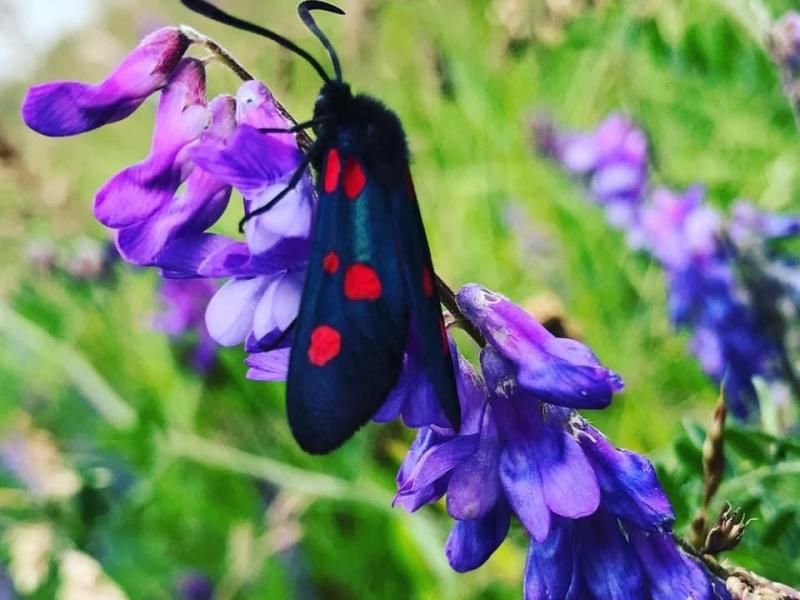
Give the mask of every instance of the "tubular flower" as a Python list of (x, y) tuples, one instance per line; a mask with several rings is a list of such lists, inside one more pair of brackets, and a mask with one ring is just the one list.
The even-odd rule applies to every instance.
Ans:
[(509, 361), (515, 368), (515, 375), (520, 387), (548, 403), (573, 408), (603, 408), (610, 403), (612, 394), (621, 390), (624, 385), (620, 377), (603, 366), (587, 346), (571, 339), (555, 337), (525, 311), (505, 298), (474, 284), (463, 286), (457, 296), (457, 303), (466, 316), (470, 319), (502, 357)]
[(32, 129), (46, 136), (68, 136), (86, 132), (128, 117), (151, 95), (167, 83), (178, 63), (190, 45), (190, 40), (178, 28), (167, 27), (158, 30), (145, 37), (133, 52), (127, 56), (108, 78), (96, 85), (73, 82), (51, 82), (35, 86), (29, 89), (22, 106), (23, 121)]
[(170, 200), (186, 177), (187, 157), (183, 150), (201, 134), (208, 124), (209, 117), (206, 105), (205, 90), (205, 69), (200, 61), (193, 59), (184, 59), (170, 77), (159, 101), (150, 155), (143, 161), (127, 168), (114, 176), (97, 193), (95, 199), (95, 216), (102, 224), (115, 229), (136, 224), (149, 217)]

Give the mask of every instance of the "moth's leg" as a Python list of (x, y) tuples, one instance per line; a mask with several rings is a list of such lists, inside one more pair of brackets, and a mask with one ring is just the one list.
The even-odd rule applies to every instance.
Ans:
[(270, 210), (293, 189), (298, 185), (308, 167), (321, 147), (318, 140), (309, 150), (303, 159), (300, 165), (293, 174), (286, 187), (267, 203), (247, 214), (239, 221), (239, 229), (240, 233), (244, 233), (244, 226), (249, 220)]

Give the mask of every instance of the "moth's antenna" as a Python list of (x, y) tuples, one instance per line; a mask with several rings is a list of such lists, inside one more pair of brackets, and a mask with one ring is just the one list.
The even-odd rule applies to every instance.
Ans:
[(311, 14), (311, 10), (320, 10), (342, 15), (346, 14), (342, 9), (330, 3), (319, 0), (305, 0), (298, 5), (298, 15), (311, 32), (319, 39), (329, 54), (337, 81), (342, 82), (342, 75), (340, 63), (337, 55), (331, 43), (325, 34), (320, 30)]
[[(269, 39), (305, 59), (318, 73), (325, 82), (330, 82), (330, 77), (318, 61), (310, 54), (290, 40), (268, 29), (229, 14), (218, 8), (205, 0), (180, 0), (182, 4), (191, 10), (210, 19)], [(337, 78), (341, 75), (337, 72)]]

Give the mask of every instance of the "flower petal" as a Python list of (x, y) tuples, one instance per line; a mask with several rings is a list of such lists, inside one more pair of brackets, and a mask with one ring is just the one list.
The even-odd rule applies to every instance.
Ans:
[[(286, 115), (281, 112), (273, 95), (264, 83), (256, 80), (251, 80), (242, 84), (237, 92), (237, 122), (257, 129), (268, 128), (288, 128), (294, 124)], [(293, 134), (285, 134), (285, 139), (294, 139)]]
[(574, 566), (574, 538), (572, 522), (556, 518), (554, 522), (549, 535), (539, 542), (532, 541), (529, 546), (523, 582), (525, 600), (553, 600), (566, 598), (573, 582)]
[(573, 408), (603, 408), (609, 404), (613, 393), (622, 389), (623, 385), (621, 378), (603, 366), (589, 348), (575, 340), (554, 337), (530, 315), (507, 299), (475, 284), (468, 284), (457, 293), (457, 301), (464, 314), (473, 322), (497, 351), (516, 366), (519, 385), (532, 393), (542, 401)]
[(451, 566), (456, 572), (464, 572), (476, 569), (484, 563), (500, 545), (508, 534), (510, 523), (510, 513), (507, 504), (503, 501), (497, 503), (493, 510), (482, 517), (472, 520), (463, 520), (457, 521), (448, 537), (445, 549), (446, 555)]
[(265, 343), (270, 343), (266, 340), (282, 335), (293, 322), (297, 316), (299, 309), (305, 277), (305, 273), (301, 271), (291, 271), (280, 274), (269, 283), (256, 307), (253, 322), (253, 333), (255, 337)]
[(453, 469), (448, 485), (447, 498), (447, 511), (451, 517), (461, 520), (471, 520), (483, 517), (496, 505), (501, 495), (501, 488), (499, 476), (499, 441), (497, 432), (491, 413), (491, 407), (486, 406), (484, 419), (477, 450)]
[(167, 27), (158, 30), (144, 38), (106, 80), (94, 86), (77, 82), (52, 82), (30, 87), (22, 104), (22, 117), (29, 127), (42, 134), (50, 136), (67, 136), (82, 133), (125, 118), (135, 111), (150, 95), (165, 85), (168, 78), (189, 46), (189, 40), (178, 28)]
[(639, 561), (649, 580), (651, 600), (671, 600), (678, 598), (689, 600), (709, 600), (712, 593), (710, 581), (703, 569), (679, 550), (670, 533), (658, 533), (632, 529), (629, 533), (629, 537), (639, 557)]
[(645, 529), (659, 529), (674, 522), (674, 514), (670, 503), (659, 483), (653, 466), (646, 458), (631, 451), (616, 448), (594, 427), (587, 425), (582, 434), (578, 436), (579, 443), (590, 460), (602, 491), (604, 504), (610, 512), (629, 521)]
[(135, 224), (149, 217), (170, 201), (185, 177), (184, 171), (185, 159), (179, 158), (180, 151), (188, 144), (199, 137), (208, 122), (209, 114), (205, 104), (205, 74), (202, 62), (194, 59), (183, 59), (162, 93), (157, 113), (155, 130), (150, 156), (142, 162), (125, 169), (104, 184), (95, 197), (95, 216), (102, 224), (112, 228), (121, 228)]
[(463, 436), (458, 436), (433, 445), (420, 456), (419, 460), (398, 490), (398, 495), (414, 492), (431, 484), (453, 469), (456, 465), (474, 452), (478, 442), (478, 434)]
[(537, 466), (529, 455), (518, 447), (502, 450), (500, 457), (499, 470), (501, 482), (509, 503), (517, 517), (528, 532), (539, 542), (543, 541), (547, 538), (550, 531), (551, 517), (550, 511), (545, 501)]
[[(192, 278), (206, 275), (199, 270), (206, 261), (212, 260), (215, 256), (222, 255), (226, 256), (233, 255), (241, 257), (239, 262), (247, 262), (249, 255), (245, 244), (220, 235), (207, 233), (183, 236), (168, 243), (159, 255), (158, 260), (158, 266), (162, 268), (165, 277), (176, 278)], [(237, 273), (226, 273), (213, 276), (226, 277)]]
[(251, 279), (234, 279), (227, 282), (215, 295), (209, 303), (206, 313), (206, 322), (210, 335), (220, 344), (224, 346), (234, 346), (243, 342), (252, 329), (254, 315), (257, 304), (272, 279), (265, 277), (258, 277)]
[[(239, 125), (234, 134), (227, 144), (222, 144), (211, 141), (197, 145), (189, 153), (191, 158), (198, 166), (234, 187), (247, 196), (262, 192), (272, 185), (290, 176), (299, 166), (303, 158), (302, 153), (296, 145), (275, 134), (265, 134), (248, 125)], [(263, 200), (265, 204), (273, 195)]]
[[(246, 222), (244, 227), (248, 245), (254, 254), (264, 253), (270, 250), (285, 238), (289, 237), (306, 238), (310, 237), (314, 205), (313, 187), (307, 174), (301, 180), (295, 188), (289, 191), (266, 213), (253, 217)], [(248, 214), (265, 205), (285, 190), (288, 181), (284, 180), (267, 188), (252, 199), (246, 198), (245, 206)]]
[(578, 521), (576, 533), (583, 544), (578, 563), (580, 567), (584, 586), (592, 592), (594, 598), (613, 600), (647, 600), (647, 586), (633, 550), (624, 535), (616, 517), (601, 509), (594, 515)]
[(291, 348), (280, 348), (267, 352), (262, 352), (248, 355), (244, 362), (249, 368), (246, 375), (248, 379), (260, 381), (285, 381), (288, 373), (289, 359)]
[(500, 462), (500, 477), (510, 502), (521, 522), (538, 541), (543, 541), (549, 532), (550, 512), (572, 518), (587, 516), (596, 510), (600, 501), (600, 491), (595, 474), (577, 442), (564, 430), (562, 421), (555, 419), (544, 421), (542, 413), (543, 405), (521, 393), (513, 376), (513, 365), (488, 345), (481, 353), (481, 363), (489, 392), (491, 406), (503, 446)]

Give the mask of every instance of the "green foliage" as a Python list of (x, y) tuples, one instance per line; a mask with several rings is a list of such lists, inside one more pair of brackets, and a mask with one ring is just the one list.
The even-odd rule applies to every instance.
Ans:
[[(725, 431), (725, 447), (726, 459), (723, 480), (712, 504), (709, 517), (712, 523), (725, 501), (743, 510), (749, 522), (742, 543), (724, 557), (736, 564), (753, 570), (766, 577), (797, 586), (800, 582), (800, 521), (796, 499), (800, 480), (800, 444), (796, 438), (778, 437), (757, 429), (730, 424)], [(678, 532), (688, 533), (688, 527), (702, 499), (702, 481), (698, 477), (696, 465), (702, 461), (702, 447), (706, 432), (697, 425), (686, 421), (682, 433), (677, 436), (669, 453), (663, 455), (659, 465), (659, 476), (676, 509)]]
[[(57, 552), (72, 546), (93, 556), (131, 598), (170, 598), (175, 580), (188, 569), (200, 569), (219, 583), (226, 598), (519, 598), (525, 537), (517, 534), (479, 572), (457, 576), (448, 569), (442, 551), (448, 521), (440, 509), (409, 516), (390, 507), (394, 473), (412, 434), (399, 428), (370, 426), (332, 457), (311, 457), (298, 452), (285, 423), (281, 386), (245, 381), (241, 349), (223, 349), (217, 369), (205, 380), (183, 365), (180, 349), (147, 325), (156, 307), (154, 273), (117, 266), (112, 280), (90, 283), (32, 269), (21, 260), (30, 239), (45, 237), (63, 248), (78, 234), (104, 235), (91, 218), (92, 193), (110, 174), (146, 154), (154, 110), (149, 103), (124, 123), (71, 140), (45, 140), (24, 129), (17, 118), (23, 84), (0, 90), (0, 131), (12, 141), (21, 159), (0, 169), (0, 261), (0, 430), (9, 435), (27, 414), (36, 430), (50, 432), (63, 460), (80, 475), (81, 491), (66, 500), (32, 500), (12, 476), (0, 473), (0, 528), (42, 519), (54, 526)], [(642, 122), (650, 133), (657, 159), (656, 180), (676, 186), (702, 182), (720, 207), (743, 195), (768, 208), (798, 211), (800, 141), (776, 73), (733, 0), (609, 3), (608, 8), (585, 11), (568, 25), (563, 43), (551, 46), (533, 40), (510, 51), (492, 1), (355, 2), (376, 7), (363, 18), (325, 19), (353, 87), (378, 95), (403, 118), (414, 154), (414, 174), (438, 270), (453, 286), (476, 280), (523, 303), (550, 289), (562, 299), (569, 321), (606, 364), (623, 375), (628, 387), (609, 410), (588, 416), (618, 445), (653, 453), (683, 529), (700, 502), (702, 429), (692, 423), (708, 421), (716, 393), (667, 322), (662, 275), (640, 256), (633, 256), (574, 187), (530, 150), (529, 120), (535, 108), (546, 108), (567, 125), (591, 127), (611, 110), (624, 110)], [(732, 426), (728, 431), (728, 467), (716, 501), (728, 500), (756, 519), (731, 559), (764, 575), (800, 585), (800, 528), (795, 499), (800, 495), (800, 450), (795, 442)], [(71, 78), (100, 79), (136, 40), (135, 23), (153, 16), (164, 22), (188, 22), (218, 39), (272, 88), (299, 120), (309, 117), (319, 83), (309, 68), (268, 44), (196, 19), (165, 3), (145, 2), (111, 12), (101, 23), (63, 42), (25, 82)], [(294, 1), (265, 4), (238, 0), (230, 8), (313, 45), (294, 17)], [(277, 525), (299, 523), (303, 539), (291, 550), (275, 550), (263, 539), (276, 503), (288, 499), (301, 507)], [(543, 252), (523, 253), (504, 216), (511, 206), (521, 207)], [(238, 82), (221, 67), (211, 65), (212, 90), (232, 90)], [(55, 564), (37, 597), (51, 597), (59, 584)], [(233, 234), (237, 215), (232, 208), (221, 229)]]

